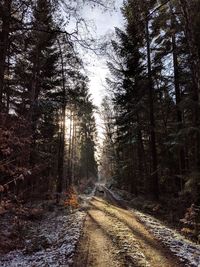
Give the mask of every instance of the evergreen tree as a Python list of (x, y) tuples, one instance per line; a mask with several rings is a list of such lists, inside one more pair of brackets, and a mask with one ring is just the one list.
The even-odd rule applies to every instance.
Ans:
[[(126, 24), (125, 31), (116, 30), (117, 41), (112, 41), (114, 55), (110, 56), (111, 60), (108, 64), (111, 74), (108, 82), (113, 91), (113, 103), (115, 111), (115, 150), (118, 157), (115, 170), (119, 185), (136, 194), (145, 192), (155, 198), (159, 198), (159, 192), (177, 196), (180, 191), (187, 190), (188, 186), (197, 183), (198, 139), (197, 107), (197, 100), (194, 96), (194, 75), (194, 66), (189, 64), (192, 53), (191, 48), (191, 40), (188, 42), (188, 32), (194, 31), (195, 23), (189, 24), (190, 29), (186, 29), (186, 24), (185, 20), (194, 9), (187, 2), (187, 17), (182, 5), (182, 13), (178, 1), (147, 1), (143, 2), (135, 1), (126, 1), (122, 9)], [(193, 42), (193, 52), (197, 47)], [(195, 193), (196, 189), (189, 187)]]

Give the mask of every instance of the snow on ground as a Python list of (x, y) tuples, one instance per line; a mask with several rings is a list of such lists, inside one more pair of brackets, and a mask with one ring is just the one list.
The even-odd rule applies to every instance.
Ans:
[(51, 213), (47, 216), (45, 220), (38, 224), (37, 230), (35, 226), (32, 230), (31, 240), (26, 240), (26, 248), (23, 250), (13, 251), (3, 256), (0, 260), (0, 266), (3, 267), (45, 267), (49, 266), (54, 267), (63, 266), (64, 267), (70, 266), (73, 262), (73, 258), (75, 251), (76, 245), (80, 237), (82, 226), (83, 228), (83, 222), (85, 217), (85, 213), (77, 211), (76, 213), (65, 215), (62, 214), (55, 216), (55, 213)]
[[(162, 222), (151, 216), (138, 211), (139, 210), (133, 210), (134, 214), (136, 214), (142, 223), (147, 227), (150, 232), (170, 249), (185, 265), (185, 266), (196, 267), (200, 267), (200, 245), (198, 245), (190, 241), (185, 238), (180, 234), (174, 230), (171, 229), (165, 226)], [(111, 191), (111, 190), (106, 189), (115, 199), (119, 200), (123, 200), (123, 198), (116, 192)]]
[(134, 210), (134, 212), (138, 217), (145, 225), (155, 237), (159, 239), (163, 243), (168, 246), (171, 251), (176, 255), (177, 255), (180, 260), (185, 263), (185, 266), (200, 267), (200, 245), (195, 244), (186, 239), (181, 235), (174, 230), (171, 229), (162, 224), (163, 223), (156, 219), (151, 216), (138, 211)]

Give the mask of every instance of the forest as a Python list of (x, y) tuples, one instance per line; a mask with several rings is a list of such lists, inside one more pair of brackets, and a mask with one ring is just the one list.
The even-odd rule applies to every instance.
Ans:
[(200, 7), (200, 1), (160, 1), (159, 5), (154, 1), (130, 1), (125, 2), (122, 8), (125, 24), (125, 29), (116, 28), (115, 33), (116, 37), (111, 42), (108, 64), (111, 75), (107, 78), (108, 92), (103, 100), (101, 109), (105, 127), (105, 137), (102, 155), (102, 176), (112, 180), (111, 185), (121, 188), (137, 196), (139, 195), (156, 200), (160, 200), (164, 205), (177, 212), (175, 216), (181, 216), (184, 208), (186, 209), (189, 205), (200, 205), (200, 170), (199, 99), (200, 47), (199, 43)]
[(49, 1), (34, 1), (3, 1), (1, 8), (1, 30), (0, 75), (1, 131), (0, 135), (1, 143), (1, 193), (24, 197), (28, 197), (41, 194), (56, 193), (58, 202), (63, 189), (70, 187), (72, 183), (79, 183), (82, 178), (89, 179), (97, 176), (97, 165), (94, 157), (95, 145), (95, 135), (96, 131), (94, 117), (94, 107), (91, 101), (88, 89), (88, 78), (82, 72), (82, 63), (67, 32), (62, 31), (66, 23), (60, 15), (61, 10), (57, 9), (59, 4), (54, 4)]
[[(101, 267), (114, 266), (151, 266), (155, 267), (200, 266), (200, 62), (200, 0), (127, 0), (121, 1), (85, 0), (0, 0), (0, 267), (28, 266), (32, 267), (47, 266)], [(101, 106), (96, 105), (92, 95), (98, 92), (98, 85), (96, 80), (96, 88), (91, 88), (91, 78), (84, 59), (83, 53), (91, 53), (105, 60), (107, 71)], [(112, 25), (112, 33), (95, 39), (90, 31), (90, 22), (81, 16), (81, 11), (85, 8), (93, 12), (99, 11), (102, 17), (109, 13), (111, 17), (114, 12), (122, 17), (120, 25)], [(94, 67), (91, 56), (89, 64)]]

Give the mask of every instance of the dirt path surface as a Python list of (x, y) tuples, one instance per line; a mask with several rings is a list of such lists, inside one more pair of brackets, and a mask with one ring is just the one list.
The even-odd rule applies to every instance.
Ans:
[(78, 247), (74, 263), (74, 267), (98, 267), (131, 266), (146, 267), (150, 266), (155, 267), (173, 267), (184, 266), (179, 263), (176, 257), (172, 255), (168, 249), (166, 248), (150, 234), (140, 222), (138, 222), (137, 217), (131, 212), (110, 203), (111, 198), (107, 201), (97, 197), (93, 197), (90, 203), (84, 229), (83, 234)]
[[(75, 262), (74, 266), (78, 267), (85, 266), (89, 266), (93, 267), (99, 266), (103, 267), (106, 266), (115, 267), (120, 266), (124, 266), (120, 259), (115, 251), (115, 247), (110, 239), (98, 223), (95, 218), (99, 216), (98, 211), (90, 210), (86, 219), (85, 225), (85, 229), (78, 249), (77, 258)], [(106, 214), (101, 215), (104, 221)]]

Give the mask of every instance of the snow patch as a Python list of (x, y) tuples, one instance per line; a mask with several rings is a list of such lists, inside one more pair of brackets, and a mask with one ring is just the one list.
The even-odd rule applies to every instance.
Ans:
[(163, 223), (149, 215), (143, 213), (136, 210), (134, 210), (134, 212), (138, 217), (146, 226), (152, 234), (168, 247), (183, 263), (184, 261), (185, 266), (198, 267), (200, 267), (200, 245), (195, 244), (185, 238), (174, 230), (171, 229), (162, 224)]
[[(47, 217), (45, 221), (38, 227), (37, 231), (37, 240), (41, 237), (45, 240), (45, 246), (40, 245), (38, 241), (36, 245), (38, 251), (34, 251), (34, 248), (30, 247), (34, 244), (32, 240), (26, 240), (27, 245), (25, 249), (21, 250), (13, 251), (1, 257), (0, 262), (0, 267), (23, 267), (27, 266), (32, 267), (48, 267), (46, 266), (57, 267), (62, 266), (64, 267), (71, 266), (73, 262), (73, 258), (78, 240), (79, 240), (85, 216), (85, 212), (78, 212), (68, 215), (62, 216), (64, 215), (55, 216), (51, 215)], [(34, 236), (36, 233), (33, 232)]]

